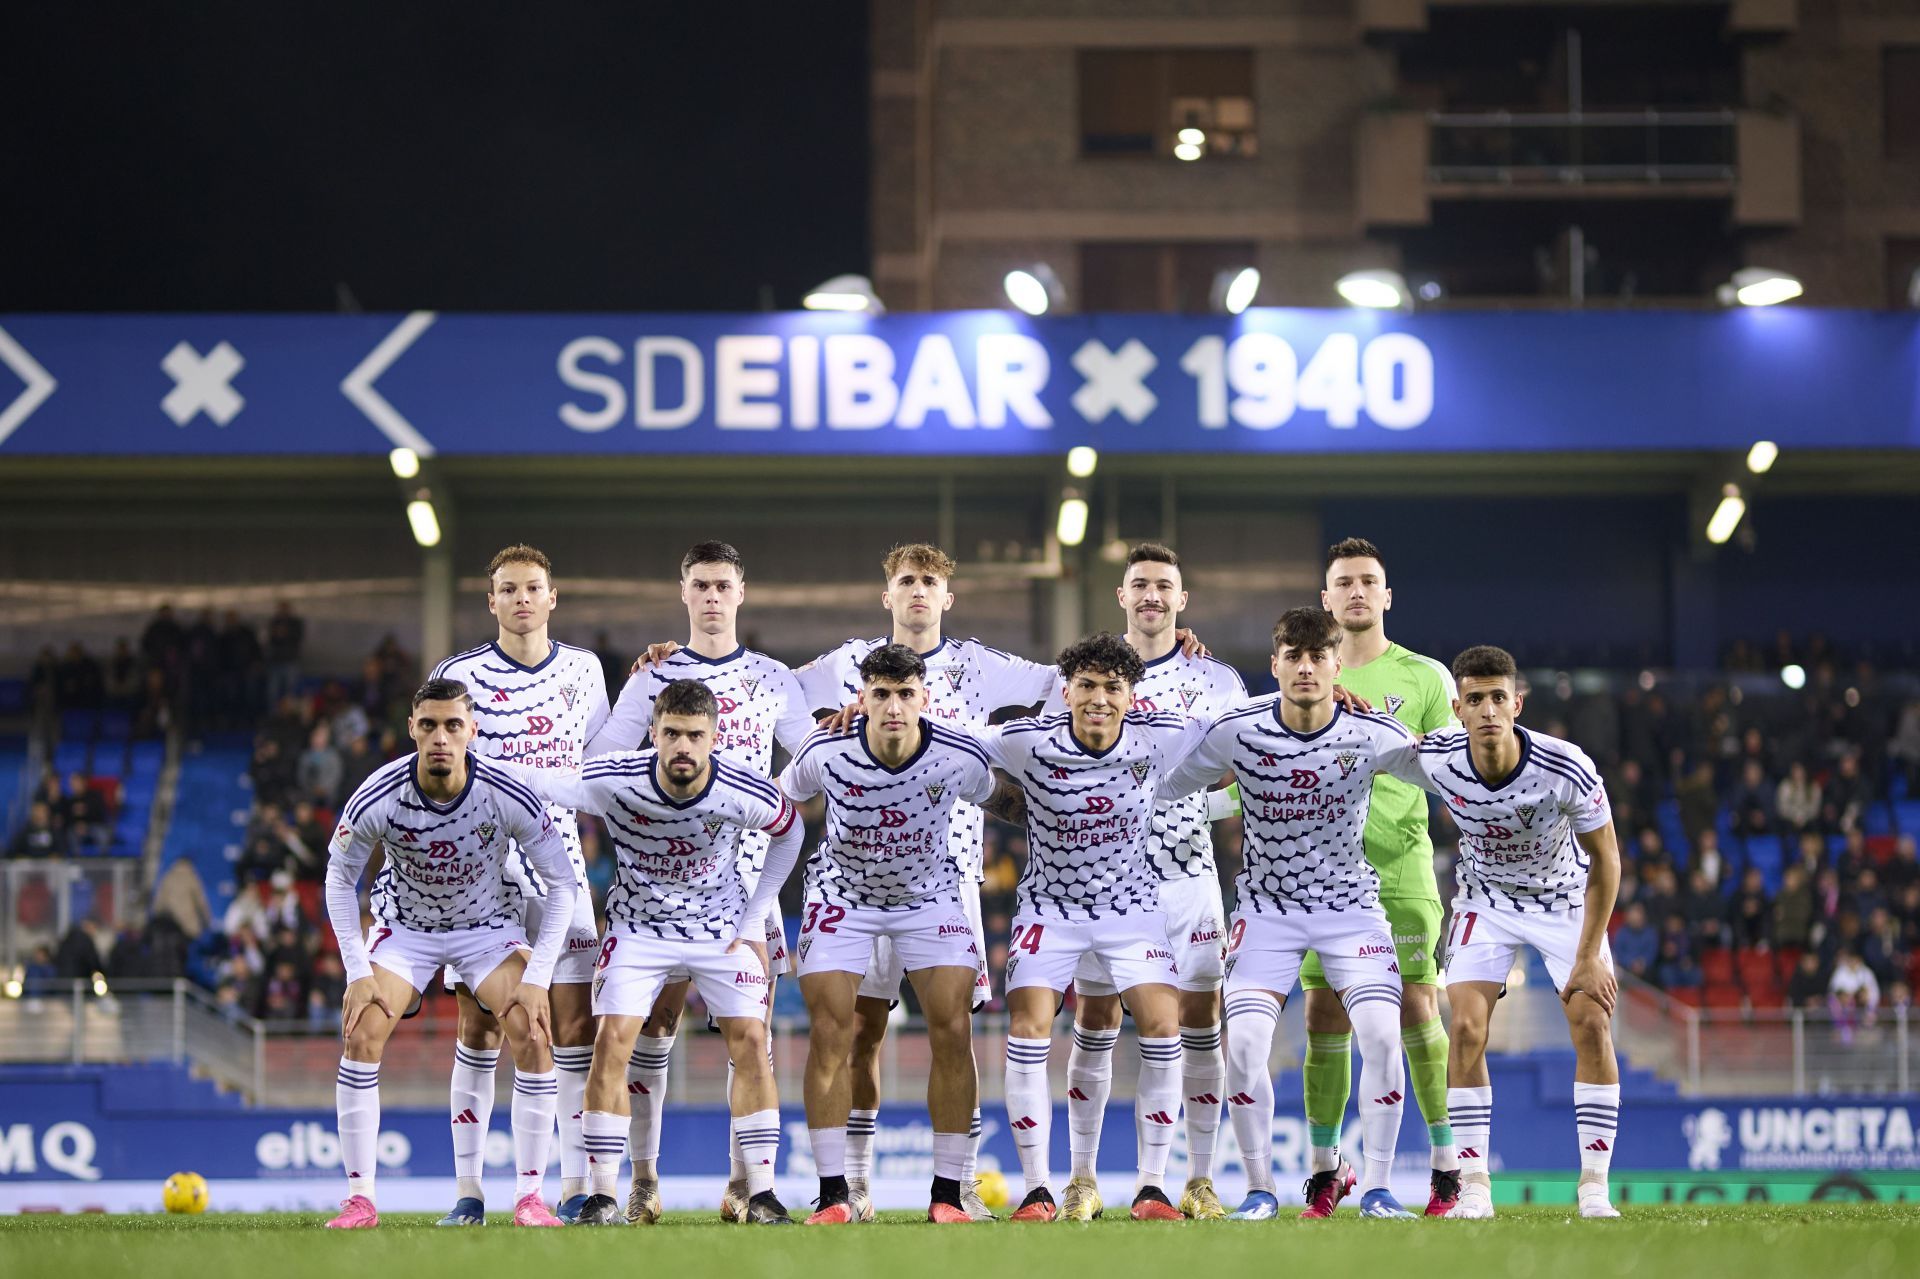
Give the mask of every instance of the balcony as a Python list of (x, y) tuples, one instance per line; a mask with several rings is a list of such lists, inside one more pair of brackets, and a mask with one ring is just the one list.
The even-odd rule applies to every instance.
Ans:
[(1596, 112), (1372, 112), (1363, 117), (1358, 131), (1359, 217), (1367, 227), (1428, 225), (1433, 200), (1697, 198), (1730, 202), (1732, 221), (1743, 226), (1797, 225), (1801, 217), (1799, 128), (1796, 118), (1730, 109), (1664, 111), (1650, 110)]

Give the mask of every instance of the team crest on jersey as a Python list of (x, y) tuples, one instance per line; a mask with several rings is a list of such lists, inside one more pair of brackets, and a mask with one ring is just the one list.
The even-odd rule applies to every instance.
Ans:
[(561, 687), (559, 691), (565, 707), (569, 712), (573, 707), (578, 695), (578, 688), (574, 685), (566, 685)]
[(941, 783), (934, 783), (926, 786), (925, 790), (931, 804), (938, 805), (945, 790), (945, 785)]
[(497, 829), (496, 823), (491, 822), (483, 822), (475, 829), (482, 846), (491, 844)]
[(1137, 785), (1142, 785), (1151, 767), (1150, 762), (1145, 760), (1136, 760), (1129, 765), (1129, 769)]
[(1336, 755), (1336, 761), (1340, 769), (1343, 780), (1348, 778), (1357, 765), (1357, 752), (1351, 751), (1345, 751)]
[(964, 678), (964, 669), (958, 666), (949, 665), (935, 669), (945, 678), (951, 692), (958, 692)]
[(720, 830), (724, 826), (725, 822), (723, 818), (715, 816), (704, 819), (704, 825), (710, 839), (717, 836)]
[(1190, 711), (1202, 692), (1197, 686), (1183, 686), (1177, 690), (1183, 709)]
[(1388, 714), (1396, 714), (1404, 704), (1404, 698), (1398, 695), (1388, 694), (1384, 699)]
[(759, 676), (743, 676), (740, 681), (741, 686), (748, 698), (752, 698), (755, 694), (759, 681)]
[(1533, 820), (1539, 809), (1536, 805), (1519, 805), (1516, 810), (1524, 825), (1530, 828)]

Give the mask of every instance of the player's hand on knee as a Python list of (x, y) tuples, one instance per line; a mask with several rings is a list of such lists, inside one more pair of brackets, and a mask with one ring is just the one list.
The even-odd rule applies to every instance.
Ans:
[(552, 1043), (550, 998), (547, 988), (523, 982), (517, 984), (500, 1015), (503, 1022), (510, 1011), (517, 1007), (524, 1011), (528, 1023), (530, 1039), (536, 1046), (547, 1047)]
[(343, 1037), (351, 1036), (369, 1005), (377, 1007), (391, 1020), (395, 1017), (393, 1009), (380, 990), (377, 979), (372, 975), (350, 982), (343, 997), (342, 1022)]
[(1609, 1015), (1613, 1014), (1617, 993), (1617, 982), (1611, 970), (1596, 957), (1578, 961), (1570, 974), (1567, 985), (1561, 996), (1564, 1003), (1569, 1001), (1574, 993), (1583, 993), (1593, 1000)]
[(636, 659), (630, 668), (629, 675), (635, 675), (644, 670), (661, 665), (683, 646), (674, 641), (665, 641), (649, 645), (640, 657)]

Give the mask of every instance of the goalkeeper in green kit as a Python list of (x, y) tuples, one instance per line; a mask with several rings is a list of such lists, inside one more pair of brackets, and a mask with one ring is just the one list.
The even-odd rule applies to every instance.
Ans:
[[(1380, 877), (1380, 903), (1392, 927), (1403, 986), (1401, 1021), (1411, 1089), (1428, 1128), (1433, 1154), (1428, 1216), (1444, 1215), (1458, 1198), (1460, 1180), (1447, 1106), (1448, 1038), (1438, 1010), (1438, 954), (1444, 912), (1434, 874), (1424, 791), (1382, 775), (1375, 780), (1364, 838), (1365, 855)], [(1445, 665), (1388, 641), (1383, 622), (1392, 600), (1380, 551), (1366, 539), (1347, 538), (1329, 548), (1322, 603), (1344, 626), (1342, 686), (1420, 735), (1454, 723), (1455, 685)], [(1339, 1154), (1341, 1125), (1349, 1100), (1352, 1029), (1337, 993), (1327, 985), (1317, 956), (1309, 952), (1301, 971), (1308, 1041), (1304, 1065), (1305, 1106), (1312, 1160), (1305, 1217), (1328, 1217), (1353, 1184), (1353, 1175)]]

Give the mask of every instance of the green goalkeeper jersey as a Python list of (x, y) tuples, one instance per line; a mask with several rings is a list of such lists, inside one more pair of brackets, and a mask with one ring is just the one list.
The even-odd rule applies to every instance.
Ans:
[[(1363, 835), (1366, 857), (1380, 876), (1382, 898), (1418, 898), (1439, 901), (1428, 826), (1428, 800), (1422, 789), (1382, 774), (1374, 781), (1369, 815)], [(1452, 707), (1456, 686), (1446, 666), (1391, 642), (1383, 654), (1363, 667), (1345, 667), (1339, 679), (1342, 686), (1370, 703), (1375, 711), (1389, 713), (1411, 731), (1423, 734), (1457, 722)]]

